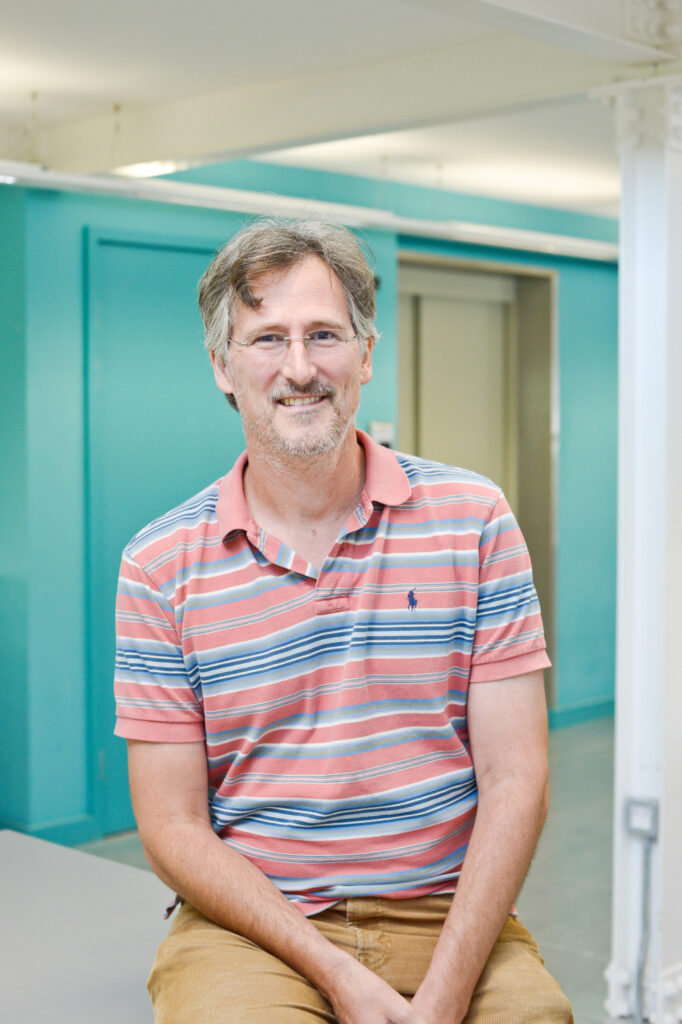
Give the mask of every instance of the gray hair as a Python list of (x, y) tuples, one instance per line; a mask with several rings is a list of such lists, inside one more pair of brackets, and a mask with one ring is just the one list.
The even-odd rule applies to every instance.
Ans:
[(199, 282), (199, 306), (205, 330), (205, 346), (223, 366), (229, 361), (228, 344), (234, 321), (235, 304), (238, 300), (256, 310), (260, 303), (251, 290), (253, 278), (269, 271), (287, 268), (301, 261), (308, 255), (315, 255), (324, 261), (343, 286), (350, 318), (364, 355), (370, 340), (378, 337), (374, 322), (376, 279), (368, 264), (371, 252), (366, 245), (367, 258), (357, 239), (347, 228), (314, 220), (289, 221), (273, 219), (261, 219), (242, 229), (217, 253)]

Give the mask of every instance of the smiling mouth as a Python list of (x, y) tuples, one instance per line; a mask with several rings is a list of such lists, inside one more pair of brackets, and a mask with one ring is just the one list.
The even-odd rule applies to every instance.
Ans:
[(318, 404), (327, 397), (324, 395), (313, 395), (315, 396), (285, 397), (279, 399), (279, 403), (288, 407), (295, 406), (307, 406), (315, 404)]

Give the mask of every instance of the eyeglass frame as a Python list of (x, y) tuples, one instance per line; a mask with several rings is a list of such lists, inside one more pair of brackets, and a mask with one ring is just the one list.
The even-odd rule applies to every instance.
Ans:
[[(313, 339), (309, 336), (323, 330), (335, 331), (335, 328), (327, 327), (319, 327), (308, 332), (301, 336), (291, 336), (284, 334), (280, 340), (284, 344), (284, 348), (277, 347), (269, 350), (256, 348), (256, 351), (269, 351), (274, 354), (277, 353), (288, 352), (293, 341), (301, 341), (307, 351)], [(227, 344), (235, 344), (243, 348), (247, 349), (256, 347), (257, 337), (251, 340), (242, 341), (232, 338), (226, 338)], [(323, 345), (322, 349), (326, 348), (330, 350), (340, 347), (340, 344), (347, 344), (352, 341), (360, 339), (358, 335), (354, 335), (349, 337), (343, 337), (340, 342), (325, 346)], [(273, 331), (267, 332), (266, 330), (264, 333), (278, 334), (279, 332)]]

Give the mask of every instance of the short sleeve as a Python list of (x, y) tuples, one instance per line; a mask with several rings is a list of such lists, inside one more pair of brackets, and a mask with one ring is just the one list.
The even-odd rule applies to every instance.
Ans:
[(469, 682), (483, 682), (512, 677), (549, 666), (539, 603), (533, 583), (530, 559), (521, 531), (504, 497), (501, 493), (479, 539), (479, 576), (478, 597)]
[(177, 632), (174, 611), (171, 603), (136, 561), (124, 552), (119, 578), (116, 608), (116, 641), (115, 694), (117, 715), (116, 734), (125, 738), (167, 742), (189, 742), (205, 739), (203, 710), (201, 702), (191, 685)]

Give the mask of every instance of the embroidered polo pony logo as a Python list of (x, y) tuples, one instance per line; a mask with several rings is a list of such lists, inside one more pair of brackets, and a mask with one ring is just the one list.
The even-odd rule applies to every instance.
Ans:
[(408, 608), (412, 612), (417, 608), (418, 602), (414, 588), (408, 592), (407, 598)]

